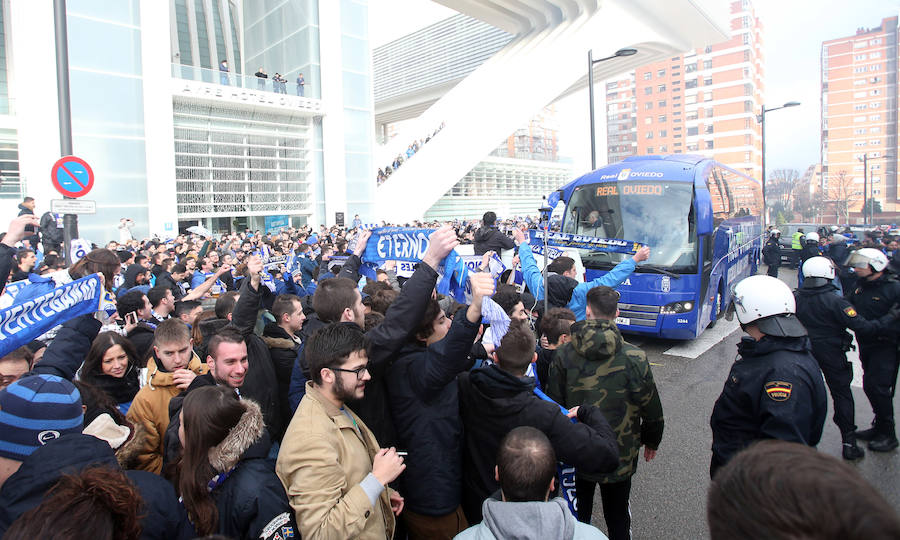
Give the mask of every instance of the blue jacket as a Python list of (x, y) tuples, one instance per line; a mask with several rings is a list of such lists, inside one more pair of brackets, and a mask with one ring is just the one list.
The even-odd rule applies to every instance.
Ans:
[[(80, 471), (90, 466), (105, 466), (119, 470), (115, 455), (107, 442), (92, 436), (80, 434), (69, 434), (52, 441), (37, 449), (23, 461), (19, 470), (8, 479), (0, 490), (0, 538), (4, 535), (12, 523), (21, 515), (39, 505), (42, 501), (46, 492), (59, 480), (62, 475)], [(195, 535), (184, 508), (179, 502), (172, 485), (159, 476), (148, 472), (128, 470), (124, 472), (137, 488), (145, 504), (141, 509), (142, 539), (192, 539)]]
[[(567, 307), (575, 313), (576, 321), (585, 320), (586, 293), (592, 288), (602, 286), (616, 287), (626, 280), (634, 270), (636, 265), (633, 259), (629, 257), (621, 262), (606, 274), (589, 282), (579, 283), (574, 289)], [(529, 289), (537, 300), (542, 300), (544, 296), (544, 289), (543, 276), (535, 260), (529, 244), (523, 242), (519, 247), (518, 252), (525, 282)]]

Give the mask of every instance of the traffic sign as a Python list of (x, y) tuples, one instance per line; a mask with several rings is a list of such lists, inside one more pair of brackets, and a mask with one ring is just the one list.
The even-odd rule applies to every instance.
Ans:
[(96, 214), (96, 201), (80, 200), (66, 199), (64, 200), (51, 200), (51, 212), (59, 214)]
[(86, 161), (74, 156), (66, 156), (59, 159), (53, 166), (51, 172), (51, 178), (54, 186), (58, 192), (67, 197), (77, 198), (85, 195), (90, 192), (94, 182), (94, 174), (91, 168)]

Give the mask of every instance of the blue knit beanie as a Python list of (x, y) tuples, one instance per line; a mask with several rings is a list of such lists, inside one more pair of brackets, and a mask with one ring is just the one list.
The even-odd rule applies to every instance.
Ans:
[(35, 449), (63, 435), (71, 433), (81, 433), (83, 428), (83, 412), (80, 394), (76, 387), (69, 381), (56, 376), (42, 374), (21, 378), (0, 391), (0, 456), (18, 461), (24, 461)]

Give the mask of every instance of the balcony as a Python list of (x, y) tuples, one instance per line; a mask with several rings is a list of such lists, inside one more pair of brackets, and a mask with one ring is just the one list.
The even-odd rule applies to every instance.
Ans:
[(231, 102), (286, 107), (319, 117), (323, 114), (322, 104), (318, 97), (311, 97), (307, 93), (318, 93), (318, 88), (305, 84), (305, 96), (297, 96), (297, 86), (294, 81), (288, 81), (278, 85), (272, 78), (262, 79), (255, 76), (196, 67), (173, 63), (170, 68), (173, 82), (173, 94), (185, 97), (198, 97), (206, 99), (220, 99)]

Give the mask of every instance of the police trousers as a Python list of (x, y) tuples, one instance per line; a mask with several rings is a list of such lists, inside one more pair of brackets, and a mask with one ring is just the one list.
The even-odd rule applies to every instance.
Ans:
[[(604, 516), (607, 526), (609, 540), (631, 540), (631, 521), (630, 502), (631, 478), (629, 477), (626, 481), (614, 483), (599, 483)], [(578, 521), (590, 524), (593, 507), (594, 494), (597, 483), (589, 480), (578, 477), (576, 472), (576, 493), (578, 504)]]
[(846, 354), (840, 344), (828, 343), (821, 340), (812, 340), (812, 351), (823, 373), (827, 385), (832, 396), (834, 411), (833, 420), (843, 436), (856, 430), (855, 419), (855, 409), (851, 386), (853, 375), (851, 363), (846, 359)]
[(860, 342), (860, 359), (864, 371), (863, 378), (863, 389), (872, 406), (875, 417), (874, 427), (878, 432), (895, 437), (893, 401), (898, 373), (898, 359), (897, 344), (886, 342)]

